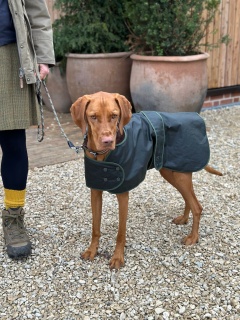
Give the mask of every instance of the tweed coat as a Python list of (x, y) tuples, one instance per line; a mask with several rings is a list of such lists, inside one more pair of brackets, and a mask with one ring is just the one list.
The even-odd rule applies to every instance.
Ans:
[[(38, 104), (36, 100), (35, 85), (37, 77), (39, 78), (38, 64), (42, 63), (47, 64), (51, 67), (55, 64), (52, 33), (51, 21), (45, 1), (46, 0), (31, 1), (33, 0), (24, 0), (20, 1), (8, 0), (9, 6), (16, 32), (17, 43), (13, 43), (0, 47), (0, 66), (1, 70), (0, 93), (0, 130), (25, 129), (34, 124), (39, 123), (38, 108)], [(19, 86), (22, 81), (22, 88)]]

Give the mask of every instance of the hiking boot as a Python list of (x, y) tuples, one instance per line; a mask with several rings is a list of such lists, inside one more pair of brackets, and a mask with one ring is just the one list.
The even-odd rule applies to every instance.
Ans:
[(2, 213), (2, 224), (4, 235), (5, 242), (7, 249), (8, 256), (13, 259), (18, 259), (29, 256), (31, 252), (31, 243), (25, 229), (23, 218), (25, 213), (22, 207), (18, 207), (13, 209), (12, 208), (4, 209)]

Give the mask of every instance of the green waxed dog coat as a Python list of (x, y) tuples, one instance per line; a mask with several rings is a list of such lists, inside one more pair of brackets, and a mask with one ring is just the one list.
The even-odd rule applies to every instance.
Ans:
[(144, 111), (139, 113), (133, 114), (131, 120), (124, 128), (125, 137), (121, 143), (117, 144), (115, 150), (111, 151), (104, 161), (98, 161), (88, 158), (85, 154), (85, 174), (86, 184), (89, 188), (101, 190), (116, 194), (125, 192), (137, 187), (144, 180), (147, 170), (154, 168), (158, 170), (165, 168), (175, 171), (182, 172), (192, 172), (199, 171), (207, 165), (210, 156), (210, 152), (205, 123), (198, 113), (187, 112), (171, 113), (148, 111)]

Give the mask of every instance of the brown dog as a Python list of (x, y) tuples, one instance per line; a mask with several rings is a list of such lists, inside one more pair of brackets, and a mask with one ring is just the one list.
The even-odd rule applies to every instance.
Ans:
[[(99, 92), (94, 94), (81, 97), (71, 106), (71, 114), (74, 121), (81, 129), (85, 137), (83, 148), (85, 151), (85, 158), (92, 159), (93, 166), (98, 161), (102, 164), (114, 148), (124, 138), (124, 126), (129, 123), (132, 116), (131, 109), (131, 105), (125, 97), (118, 94), (112, 94), (103, 92)], [(195, 244), (198, 240), (198, 232), (202, 207), (194, 193), (192, 179), (192, 172), (178, 172), (164, 168), (160, 168), (160, 174), (180, 192), (185, 202), (185, 207), (183, 215), (177, 217), (172, 221), (176, 224), (185, 224), (188, 222), (190, 210), (192, 211), (193, 217), (193, 223), (191, 233), (183, 239), (183, 243), (187, 245)], [(119, 225), (115, 250), (110, 262), (110, 269), (114, 268), (118, 269), (124, 265), (124, 250), (126, 238), (126, 226), (128, 210), (129, 192), (116, 193), (119, 205)], [(93, 260), (97, 253), (100, 236), (100, 229), (102, 209), (102, 194), (104, 189), (99, 188), (91, 188), (91, 203), (93, 220), (92, 221), (92, 239), (89, 248), (82, 254), (82, 258)], [(208, 172), (219, 175), (223, 175), (211, 167), (207, 166), (205, 168)], [(93, 174), (93, 180), (97, 180), (98, 176)], [(109, 169), (104, 167), (103, 170), (107, 171)], [(121, 178), (116, 178), (117, 181)], [(85, 171), (87, 169), (85, 164)]]

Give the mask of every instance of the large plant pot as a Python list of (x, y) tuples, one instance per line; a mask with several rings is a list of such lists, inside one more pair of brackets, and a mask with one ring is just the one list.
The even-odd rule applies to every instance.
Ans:
[(200, 112), (206, 96), (208, 84), (207, 65), (207, 60), (209, 55), (206, 53), (196, 55), (179, 57), (166, 57), (152, 56), (130, 55), (133, 61), (130, 82), (131, 95), (134, 107), (136, 111), (147, 110), (154, 110), (166, 112), (174, 112), (189, 111)]
[[(70, 96), (68, 92), (66, 78), (65, 74), (61, 74), (59, 64), (57, 64), (57, 65), (51, 68), (49, 73), (47, 77), (46, 84), (48, 90), (55, 109), (58, 112), (62, 113), (66, 113), (70, 112), (71, 102)], [(52, 108), (44, 87), (42, 85), (41, 90), (41, 91), (44, 103), (49, 110), (52, 111)]]
[(95, 54), (67, 54), (67, 66), (66, 73), (68, 89), (72, 102), (76, 101), (81, 96), (87, 94), (92, 94), (99, 91), (103, 91), (111, 93), (118, 93), (124, 95), (129, 99), (131, 98), (130, 91), (130, 78), (132, 61), (130, 58), (130, 53), (123, 52), (119, 53)]

